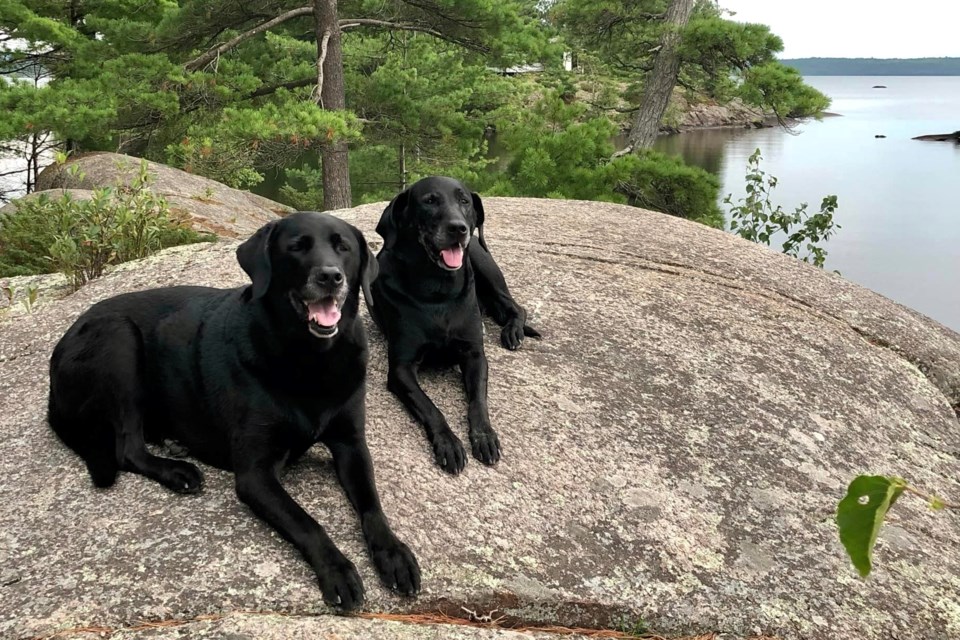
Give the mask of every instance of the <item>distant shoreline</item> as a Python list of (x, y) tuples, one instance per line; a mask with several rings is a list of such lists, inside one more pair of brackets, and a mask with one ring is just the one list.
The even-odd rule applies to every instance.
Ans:
[(784, 64), (796, 69), (804, 76), (960, 76), (960, 58), (925, 58), (903, 59), (859, 58), (798, 58), (779, 60)]

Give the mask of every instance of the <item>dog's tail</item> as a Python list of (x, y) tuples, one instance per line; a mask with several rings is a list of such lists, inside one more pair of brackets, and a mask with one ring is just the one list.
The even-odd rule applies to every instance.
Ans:
[[(94, 485), (100, 488), (110, 487), (114, 484), (119, 471), (119, 467), (116, 450), (116, 438), (113, 426), (103, 420), (95, 419), (98, 412), (90, 410), (89, 403), (91, 399), (81, 400), (75, 410), (67, 414), (59, 404), (64, 398), (63, 393), (70, 391), (58, 388), (58, 377), (55, 369), (58, 356), (56, 349), (51, 364), (51, 384), (48, 402), (48, 421), (52, 429), (61, 440), (84, 460)], [(69, 399), (76, 402), (76, 396)]]

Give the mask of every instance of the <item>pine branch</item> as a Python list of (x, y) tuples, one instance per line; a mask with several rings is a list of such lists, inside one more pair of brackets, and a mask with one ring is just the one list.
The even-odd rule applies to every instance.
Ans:
[[(196, 71), (204, 67), (221, 55), (235, 48), (247, 40), (276, 26), (292, 19), (313, 14), (313, 6), (306, 6), (290, 10), (270, 20), (261, 23), (251, 29), (239, 34), (230, 40), (207, 50), (206, 52), (184, 64), (184, 68), (188, 71)], [(477, 42), (465, 38), (449, 35), (427, 26), (413, 23), (401, 23), (375, 19), (358, 18), (338, 20), (341, 31), (352, 28), (366, 26), (391, 30), (410, 31), (425, 33), (446, 41), (480, 52), (488, 52), (489, 48)]]
[(367, 26), (392, 30), (420, 32), (431, 35), (439, 39), (453, 43), (468, 49), (484, 53), (489, 52), (489, 48), (475, 41), (469, 39), (446, 34), (428, 26), (411, 23), (392, 22), (383, 20), (363, 18), (359, 19), (349, 19), (339, 20), (341, 31), (356, 27)]
[(290, 10), (280, 15), (236, 36), (228, 41), (210, 49), (196, 58), (186, 63), (183, 67), (188, 71), (195, 71), (204, 67), (224, 53), (234, 48), (243, 42), (273, 27), (295, 18), (312, 15), (313, 11), (313, 6), (306, 6)]
[(293, 89), (312, 85), (317, 82), (317, 77), (308, 77), (301, 79), (263, 86), (246, 96), (246, 99), (252, 99), (275, 93), (278, 89)]
[(582, 100), (587, 104), (598, 109), (605, 111), (611, 111), (619, 113), (633, 113), (639, 110), (641, 107), (636, 107), (622, 108), (610, 105), (603, 105), (587, 100)]
[(406, 5), (417, 8), (429, 15), (433, 15), (438, 17), (445, 21), (470, 29), (480, 29), (484, 27), (483, 22), (474, 20), (465, 20), (449, 13), (445, 12), (439, 4), (432, 2), (420, 0), (400, 0)]

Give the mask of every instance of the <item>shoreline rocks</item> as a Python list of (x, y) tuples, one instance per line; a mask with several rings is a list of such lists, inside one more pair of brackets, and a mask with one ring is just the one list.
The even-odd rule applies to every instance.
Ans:
[(913, 140), (928, 141), (935, 141), (942, 142), (944, 141), (960, 143), (960, 130), (959, 130), (952, 133), (923, 135), (912, 138)]

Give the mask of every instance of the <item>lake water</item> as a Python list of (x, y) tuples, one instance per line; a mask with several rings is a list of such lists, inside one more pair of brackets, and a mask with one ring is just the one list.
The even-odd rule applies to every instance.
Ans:
[[(840, 204), (835, 218), (842, 227), (826, 245), (828, 253), (826, 268), (840, 271), (846, 277), (960, 331), (960, 144), (910, 140), (914, 136), (960, 130), (960, 77), (870, 77), (807, 77), (807, 82), (832, 97), (831, 111), (841, 115), (804, 123), (791, 133), (778, 128), (757, 130), (723, 129), (690, 132), (658, 139), (657, 149), (673, 153), (720, 176), (724, 195), (732, 192), (735, 201), (744, 196), (746, 158), (758, 147), (763, 151), (762, 169), (779, 178), (774, 200), (791, 211), (801, 202), (809, 203), (809, 210), (817, 211), (823, 195), (836, 194)], [(873, 85), (886, 85), (887, 89), (873, 89)]]

